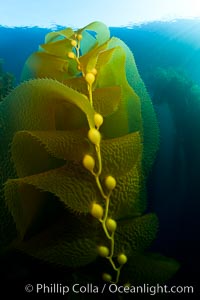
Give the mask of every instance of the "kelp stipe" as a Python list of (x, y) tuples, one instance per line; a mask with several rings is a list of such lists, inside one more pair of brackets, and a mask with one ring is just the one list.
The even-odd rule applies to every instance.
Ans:
[[(5, 141), (1, 151), (2, 156), (1, 165), (3, 172), (1, 191), (4, 215), (15, 222), (17, 232), (14, 247), (26, 253), (48, 262), (73, 268), (79, 280), (79, 266), (83, 277), (83, 270), (87, 273), (91, 264), (98, 267), (98, 272), (91, 273), (90, 281), (104, 280), (119, 283), (163, 282), (169, 279), (178, 268), (178, 263), (171, 259), (145, 252), (155, 237), (158, 227), (157, 217), (152, 213), (146, 214), (145, 183), (147, 175), (158, 147), (158, 132), (156, 120), (150, 100), (136, 68), (132, 54), (126, 45), (117, 38), (110, 38), (108, 27), (99, 22), (94, 22), (76, 32), (69, 28), (61, 31), (48, 33), (44, 44), (40, 46), (38, 52), (32, 54), (27, 60), (22, 75), (24, 82), (13, 91), (0, 106), (0, 115), (2, 135)], [(3, 217), (1, 223), (2, 229), (7, 223), (7, 217)], [(15, 233), (12, 222), (9, 232)], [(151, 120), (147, 127), (145, 120)], [(46, 222), (47, 216), (52, 222)], [(135, 72), (131, 78), (131, 70)], [(49, 211), (49, 206), (55, 208)]]

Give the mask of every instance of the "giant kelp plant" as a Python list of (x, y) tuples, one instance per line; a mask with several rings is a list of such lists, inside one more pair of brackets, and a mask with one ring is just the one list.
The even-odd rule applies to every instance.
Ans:
[(101, 22), (94, 22), (83, 28), (76, 31), (69, 28), (47, 34), (44, 44), (26, 60), (22, 76), (22, 83), (6, 97), (0, 107), (1, 165), (1, 246), (3, 250), (9, 245), (23, 252), (48, 262), (68, 267), (76, 274), (76, 280), (82, 280), (85, 275), (90, 282), (98, 282), (102, 280), (121, 283), (162, 282), (170, 278), (179, 266), (175, 261), (156, 254), (150, 254), (146, 251), (156, 235), (158, 227), (157, 217), (152, 213), (145, 214), (146, 208), (145, 182), (158, 149), (158, 131), (156, 119), (151, 102), (136, 67), (132, 53), (122, 41), (114, 37), (110, 38), (109, 29)]

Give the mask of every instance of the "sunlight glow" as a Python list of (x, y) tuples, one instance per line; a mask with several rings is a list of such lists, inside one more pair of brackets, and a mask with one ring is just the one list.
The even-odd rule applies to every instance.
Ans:
[(0, 25), (7, 26), (30, 26), (51, 27), (56, 24), (59, 25), (75, 27), (81, 27), (93, 21), (98, 20), (103, 22), (110, 26), (126, 26), (132, 24), (157, 20), (168, 20), (178, 18), (189, 18), (200, 17), (200, 0), (169, 0), (165, 1), (159, 0), (124, 0), (120, 1), (112, 0), (79, 0), (75, 1), (59, 0), (54, 1), (44, 0), (36, 0), (32, 1), (22, 0), (6, 0), (1, 2), (0, 13)]

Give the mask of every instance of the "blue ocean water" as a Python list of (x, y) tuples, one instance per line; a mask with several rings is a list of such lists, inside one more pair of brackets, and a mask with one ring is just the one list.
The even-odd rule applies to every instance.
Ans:
[[(156, 22), (135, 26), (131, 28), (110, 28), (112, 35), (121, 38), (130, 48), (133, 52), (138, 69), (152, 99), (157, 115), (160, 131), (160, 147), (157, 158), (148, 182), (148, 196), (149, 210), (156, 212), (159, 218), (160, 226), (158, 237), (152, 247), (166, 255), (174, 258), (181, 262), (181, 267), (176, 279), (180, 284), (192, 284), (197, 285), (200, 268), (199, 260), (200, 242), (200, 191), (199, 187), (200, 153), (200, 45), (199, 33), (200, 29), (200, 20), (176, 20), (172, 22)], [(33, 28), (8, 28), (0, 27), (0, 57), (4, 62), (3, 67), (6, 72), (14, 73), (16, 86), (20, 81), (20, 76), (24, 63), (30, 54), (38, 49), (38, 45), (44, 43), (44, 37), (51, 29)], [(21, 270), (20, 276), (25, 276)]]

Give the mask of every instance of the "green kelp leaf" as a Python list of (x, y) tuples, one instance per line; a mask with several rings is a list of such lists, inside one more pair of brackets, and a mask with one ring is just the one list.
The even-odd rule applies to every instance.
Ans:
[[(92, 71), (95, 67), (97, 71), (97, 75), (98, 77), (98, 72), (101, 67), (109, 61), (115, 49), (115, 48), (107, 50), (106, 49), (108, 42), (107, 42), (102, 45), (98, 47), (96, 47), (87, 53), (83, 56), (80, 57), (80, 63), (84, 74), (85, 74)], [(95, 87), (95, 83), (94, 81), (94, 85)], [(100, 60), (101, 64), (99, 62)]]
[(158, 228), (158, 220), (155, 214), (147, 214), (142, 216), (118, 222), (117, 230), (115, 236), (115, 253), (125, 252), (128, 256), (133, 252), (139, 252), (143, 251), (150, 246), (150, 245), (155, 238)]
[(141, 188), (143, 184), (142, 179), (140, 172), (141, 164), (139, 163), (132, 168), (129, 172), (122, 176), (116, 178), (117, 183), (116, 187), (113, 191), (111, 197), (109, 208), (109, 214), (112, 218), (117, 219), (130, 218), (140, 216), (144, 211), (146, 207), (146, 203), (145, 199), (140, 197)]
[(23, 81), (36, 78), (50, 78), (55, 79), (61, 82), (66, 79), (74, 76), (80, 72), (80, 71), (77, 70), (77, 64), (74, 60), (70, 59), (67, 56), (66, 58), (60, 57), (50, 54), (46, 52), (35, 52), (26, 61), (22, 71), (21, 77), (21, 81)]
[(93, 105), (96, 112), (100, 113), (104, 117), (116, 111), (118, 107), (121, 100), (121, 88), (119, 86), (115, 86), (111, 87), (99, 88), (93, 91)]
[(86, 138), (88, 133), (81, 130), (75, 130), (73, 131), (20, 131), (16, 133), (13, 140), (11, 149), (12, 153), (12, 156), (18, 176), (21, 177), (27, 176), (43, 172), (64, 165), (66, 159), (67, 160), (82, 161), (84, 154), (90, 152), (90, 146)]
[[(95, 111), (99, 113), (104, 117), (109, 115), (113, 113), (117, 110), (121, 100), (121, 87), (117, 86), (113, 86), (111, 87), (107, 87), (95, 89), (93, 92), (93, 106)], [(82, 76), (77, 78), (65, 79), (63, 83), (72, 88), (83, 94), (87, 95), (88, 93), (87, 85), (85, 80)]]
[(70, 38), (74, 35), (74, 31), (70, 28), (65, 28), (65, 29), (58, 31), (53, 32), (49, 32), (47, 35), (46, 33), (45, 40), (46, 45), (47, 43), (51, 43), (61, 39), (65, 38), (69, 39)]
[(70, 242), (60, 241), (56, 244), (55, 245), (48, 248), (40, 249), (42, 250), (34, 249), (35, 253), (32, 249), (29, 253), (38, 258), (51, 263), (62, 265), (62, 266), (75, 267), (83, 266), (89, 263), (90, 263), (96, 259), (97, 255), (96, 244), (95, 246), (94, 240), (87, 238), (79, 238), (81, 239), (74, 240)]
[[(4, 118), (7, 120), (7, 135), (13, 134), (15, 132), (21, 130), (60, 130), (84, 128), (88, 128), (88, 122), (91, 127), (94, 127), (94, 121), (93, 119), (94, 111), (91, 107), (87, 97), (55, 80), (49, 79), (36, 79), (23, 83), (9, 94), (2, 106), (2, 108), (5, 114)], [(62, 124), (65, 127), (60, 128)]]
[[(37, 59), (37, 55), (40, 55), (41, 58), (35, 62), (33, 60), (33, 65), (32, 67), (29, 63), (29, 67), (33, 70), (34, 68), (37, 69), (35, 78), (36, 77), (49, 77), (54, 78), (62, 82), (67, 78), (71, 78), (77, 76), (79, 76), (80, 72), (78, 69), (77, 61), (68, 57), (68, 53), (73, 51), (73, 47), (70, 39), (64, 39), (54, 42), (50, 43), (41, 45), (39, 50), (43, 52), (38, 52), (35, 54)], [(56, 58), (59, 59), (63, 59), (65, 63), (63, 64), (65, 65), (57, 65), (57, 69), (62, 72), (62, 78), (60, 73), (53, 76), (52, 69), (55, 66), (51, 66), (51, 62), (47, 63), (48, 60), (57, 61)], [(44, 69), (44, 65), (46, 67), (46, 71), (45, 75), (44, 72), (39, 72), (40, 69)], [(41, 56), (40, 53), (43, 53), (43, 56)], [(36, 65), (37, 61), (38, 61), (38, 65)], [(60, 75), (60, 77), (56, 76)], [(52, 57), (48, 56), (51, 55)], [(39, 75), (41, 74), (42, 76)]]
[[(115, 47), (113, 48), (102, 51), (100, 51), (99, 55), (97, 57), (97, 64), (96, 66), (97, 70), (101, 68), (104, 65), (108, 63), (112, 56), (116, 48)], [(106, 46), (108, 45), (110, 41), (109, 40), (106, 44)]]
[[(51, 263), (62, 265), (62, 266), (75, 267), (83, 266), (95, 260), (97, 256), (97, 250), (95, 238), (96, 233), (95, 228), (92, 223), (93, 220), (82, 219), (82, 220), (76, 218), (76, 216), (72, 216), (65, 214), (59, 218), (59, 220), (52, 224), (46, 229), (41, 232), (30, 239), (16, 244), (15, 247), (21, 251), (35, 257)], [(90, 224), (87, 222), (90, 221)]]
[(101, 45), (107, 41), (110, 37), (110, 33), (108, 27), (104, 24), (100, 22), (93, 22), (83, 28), (78, 30), (77, 33), (78, 34), (82, 34), (83, 37), (81, 41), (81, 51), (82, 55), (83, 55), (89, 51), (96, 45), (100, 46)]
[[(64, 164), (64, 160), (70, 160), (82, 163), (82, 160), (85, 154), (89, 153), (96, 157), (95, 151), (87, 139), (87, 131), (81, 130), (75, 130), (73, 131), (20, 131), (16, 133), (12, 143), (12, 157), (19, 177), (22, 177), (39, 173), (55, 168)], [(102, 179), (109, 174), (111, 174), (117, 178), (128, 172), (137, 162), (141, 153), (141, 147), (140, 136), (138, 132), (136, 132), (122, 137), (108, 140), (102, 140), (101, 145), (101, 152), (103, 169), (102, 172)]]
[[(97, 62), (95, 68), (96, 66), (97, 71), (101, 69), (102, 67), (103, 66), (107, 64), (111, 58), (114, 52), (118, 50), (116, 49), (118, 48), (114, 47), (113, 48), (102, 51), (100, 51), (97, 57)], [(106, 44), (106, 46), (108, 46), (110, 42), (110, 39)]]
[(94, 47), (94, 48), (90, 51), (85, 54), (86, 55), (80, 56), (79, 60), (84, 74), (91, 71), (92, 69), (96, 67), (96, 63), (97, 63), (98, 56), (100, 52), (101, 51), (105, 50), (107, 46), (107, 43), (103, 44), (104, 45)]
[(41, 210), (47, 198), (47, 194), (41, 192), (41, 191), (37, 190), (32, 186), (28, 185), (24, 185), (23, 182), (16, 180), (8, 180), (5, 185), (4, 191), (5, 193), (5, 200), (8, 208), (15, 222), (17, 231), (19, 232), (21, 237), (23, 237), (31, 225), (35, 221)]
[(101, 22), (95, 21), (82, 28), (81, 30), (77, 31), (77, 33), (82, 33), (84, 31), (93, 31), (97, 34), (95, 34), (95, 38), (97, 41), (99, 45), (100, 45), (107, 41), (110, 37), (110, 32), (108, 28), (105, 24)]
[(97, 199), (99, 192), (97, 189), (95, 181), (92, 175), (86, 170), (83, 167), (70, 162), (66, 166), (51, 170), (40, 174), (34, 175), (12, 180), (8, 180), (5, 185), (5, 199), (8, 206), (19, 229), (24, 226), (18, 225), (22, 222), (23, 216), (18, 213), (23, 214), (23, 207), (21, 208), (20, 198), (24, 199), (29, 198), (29, 186), (30, 186), (45, 192), (49, 192), (58, 197), (60, 201), (64, 203), (70, 209), (79, 213), (88, 213), (91, 207), (91, 203)]
[[(142, 120), (143, 127), (142, 132), (144, 141), (143, 158), (143, 168), (146, 176), (148, 176), (150, 170), (155, 159), (156, 155), (159, 145), (159, 131), (157, 119), (151, 100), (144, 83), (141, 78), (138, 71), (134, 58), (133, 54), (125, 43), (119, 39), (115, 39), (115, 46), (119, 46), (123, 48), (126, 54), (126, 61), (125, 68), (128, 82), (137, 94), (139, 96), (141, 104)], [(131, 127), (134, 128), (134, 123)]]
[[(111, 38), (107, 43), (107, 48), (105, 52), (99, 53), (98, 62), (98, 66), (99, 72), (96, 81), (96, 88), (98, 88), (117, 85), (122, 85), (123, 89), (124, 88), (129, 85), (128, 84), (126, 80), (126, 76), (124, 68), (125, 66), (125, 53), (122, 47), (115, 47), (115, 43), (112, 43), (113, 38)], [(107, 60), (106, 58), (107, 63), (105, 65), (104, 62), (104, 55), (108, 56)], [(113, 47), (109, 48), (111, 43), (113, 44)], [(125, 86), (122, 84), (125, 83)]]
[(94, 47), (98, 46), (98, 44), (97, 40), (86, 30), (81, 33), (82, 35), (82, 39), (80, 43), (80, 51), (81, 55), (85, 55), (87, 52), (91, 51)]
[(64, 39), (60, 40), (46, 44), (44, 44), (40, 45), (40, 49), (52, 55), (54, 55), (58, 57), (61, 57), (66, 58), (68, 54), (68, 52), (71, 52), (73, 47), (71, 44), (71, 40), (67, 39)]
[(63, 84), (67, 85), (67, 86), (72, 88), (77, 91), (85, 95), (88, 95), (88, 89), (87, 84), (84, 77), (80, 76), (81, 77), (69, 78), (65, 79), (63, 82)]
[[(101, 128), (102, 133), (103, 132), (104, 136), (109, 138), (119, 136), (126, 134), (130, 132), (141, 130), (142, 124), (140, 106), (140, 100), (128, 83), (126, 78), (125, 67), (125, 52), (122, 47), (118, 47), (117, 43), (116, 43), (114, 38), (111, 38), (108, 43), (108, 49), (114, 49), (112, 55), (107, 63), (99, 67), (98, 77), (96, 77), (95, 86), (96, 89), (111, 86), (120, 86), (121, 90), (121, 100), (119, 104), (118, 108), (115, 113), (105, 118), (104, 122)], [(101, 65), (101, 61), (99, 61), (99, 65)], [(120, 126), (116, 126), (116, 124), (120, 124)], [(134, 126), (130, 125), (133, 124)]]
[(129, 171), (136, 164), (138, 160), (142, 150), (142, 146), (139, 132), (135, 132), (118, 138), (112, 139), (102, 140), (101, 144), (102, 166), (102, 178), (110, 174), (117, 178), (123, 175)]
[(180, 266), (178, 262), (173, 259), (166, 257), (156, 253), (138, 253), (130, 257), (126, 266), (123, 270), (123, 279), (129, 282), (134, 285), (145, 284), (143, 283), (150, 284), (162, 284), (167, 282), (178, 270)]

